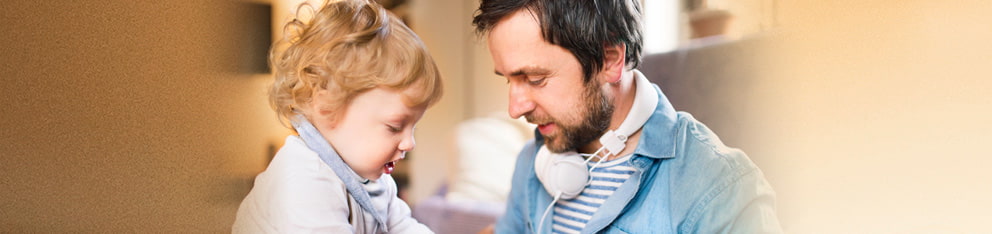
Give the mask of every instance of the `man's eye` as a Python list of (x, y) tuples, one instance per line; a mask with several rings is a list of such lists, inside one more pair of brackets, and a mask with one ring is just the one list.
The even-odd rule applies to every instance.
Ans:
[(527, 80), (530, 85), (542, 85), (548, 79), (543, 77), (542, 78), (534, 79)]

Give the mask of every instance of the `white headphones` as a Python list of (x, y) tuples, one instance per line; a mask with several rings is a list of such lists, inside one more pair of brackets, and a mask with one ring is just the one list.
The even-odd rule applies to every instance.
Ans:
[[(545, 145), (540, 148), (535, 159), (535, 171), (538, 178), (551, 196), (563, 199), (571, 199), (577, 197), (589, 182), (590, 172), (598, 163), (591, 168), (587, 168), (586, 163), (590, 160), (582, 158), (578, 152), (551, 153)], [(642, 75), (635, 71), (636, 91), (632, 106), (625, 119), (616, 130), (609, 130), (600, 137), (599, 141), (603, 146), (592, 155), (598, 155), (601, 151), (606, 150), (603, 157), (619, 154), (625, 148), (628, 137), (642, 127), (652, 114), (659, 101), (658, 96), (650, 82)]]

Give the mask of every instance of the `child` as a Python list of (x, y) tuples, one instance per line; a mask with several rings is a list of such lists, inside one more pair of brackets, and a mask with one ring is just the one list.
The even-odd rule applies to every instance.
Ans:
[(270, 55), (275, 77), (269, 100), (282, 121), (291, 123), (299, 136), (289, 136), (266, 170), (257, 176), (254, 186), (240, 206), (233, 227), (234, 233), (432, 233), (428, 228), (411, 217), (408, 205), (398, 198), (395, 183), (389, 175), (398, 160), (403, 159), (406, 152), (414, 148), (413, 128), (427, 108), (439, 99), (442, 87), (437, 68), (420, 39), (394, 16), (389, 14), (380, 6), (367, 0), (346, 0), (327, 3), (307, 22), (294, 18), (284, 29), (291, 35), (275, 45)]

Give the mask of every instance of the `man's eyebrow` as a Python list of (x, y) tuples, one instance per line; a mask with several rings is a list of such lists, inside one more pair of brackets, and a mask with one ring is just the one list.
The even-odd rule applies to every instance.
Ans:
[[(547, 69), (539, 67), (533, 66), (527, 66), (511, 72), (509, 76), (513, 77), (514, 76), (519, 76), (523, 75), (532, 76), (537, 76), (550, 75), (551, 71)], [(505, 75), (499, 72), (500, 71), (495, 71), (495, 74), (500, 76), (504, 76)]]

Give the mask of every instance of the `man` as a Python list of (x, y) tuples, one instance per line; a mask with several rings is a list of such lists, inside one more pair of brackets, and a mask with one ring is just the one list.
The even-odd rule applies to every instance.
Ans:
[(689, 114), (675, 111), (664, 95), (637, 70), (642, 46), (639, 0), (596, 0), (574, 1), (532, 0), (483, 0), (473, 22), (477, 31), (485, 36), (494, 62), (496, 74), (506, 78), (509, 86), (509, 113), (513, 118), (524, 117), (530, 122), (538, 125), (535, 139), (520, 152), (512, 181), (512, 187), (505, 214), (495, 225), (496, 233), (601, 233), (781, 233), (774, 209), (775, 195), (759, 169), (740, 151), (723, 145), (713, 133)]

